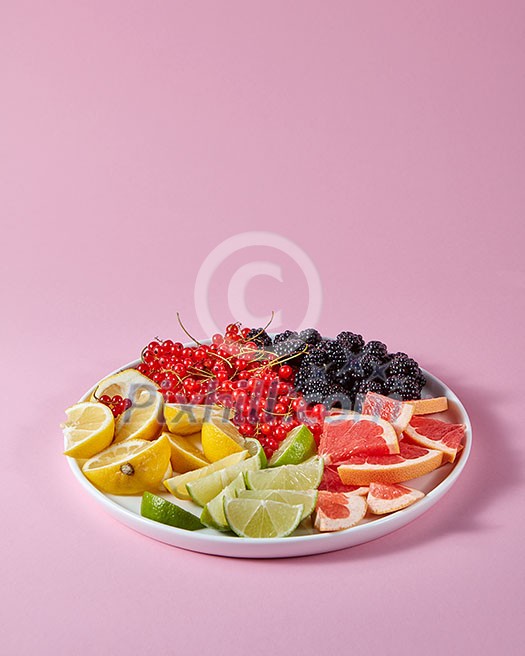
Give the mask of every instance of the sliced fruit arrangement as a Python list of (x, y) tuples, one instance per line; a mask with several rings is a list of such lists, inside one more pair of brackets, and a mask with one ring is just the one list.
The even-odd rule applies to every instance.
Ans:
[[(141, 514), (148, 519), (186, 530), (209, 528), (248, 538), (287, 537), (305, 522), (320, 532), (348, 529), (369, 517), (397, 511), (423, 498), (423, 491), (401, 485), (456, 459), (465, 437), (465, 426), (429, 416), (447, 410), (447, 398), (420, 398), (426, 381), (418, 364), (404, 353), (390, 353), (380, 341), (365, 342), (360, 334), (341, 332), (336, 339), (323, 338), (316, 330), (286, 331), (271, 338), (263, 328), (249, 329), (231, 323), (223, 335), (213, 335), (210, 345), (196, 341), (193, 347), (169, 340), (152, 340), (142, 352), (140, 364), (102, 379), (87, 401), (68, 408), (63, 426), (67, 455), (79, 459), (85, 477), (104, 493), (123, 495), (142, 495)], [(182, 507), (189, 501), (188, 509), (200, 508), (200, 517)], [(163, 490), (171, 493), (173, 502), (157, 494)]]

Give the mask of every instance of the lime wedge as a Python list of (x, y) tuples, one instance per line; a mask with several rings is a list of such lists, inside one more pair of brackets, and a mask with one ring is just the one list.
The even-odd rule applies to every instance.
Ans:
[(188, 530), (195, 530), (205, 528), (198, 517), (161, 497), (148, 492), (144, 492), (141, 504), (141, 515), (149, 519), (172, 526)]
[(270, 467), (295, 464), (299, 464), (316, 454), (316, 444), (312, 433), (306, 425), (300, 425), (291, 430), (278, 448), (273, 454), (269, 462)]
[(319, 485), (323, 474), (324, 464), (322, 458), (315, 456), (303, 463), (296, 465), (287, 465), (256, 471), (247, 471), (245, 474), (245, 482), (248, 489), (259, 490), (271, 489), (304, 490), (316, 489)]
[(315, 510), (318, 495), (317, 490), (276, 490), (271, 489), (267, 490), (240, 490), (237, 494), (238, 498), (245, 498), (267, 500), (277, 501), (291, 505), (303, 505), (303, 513), (301, 521), (308, 517)]
[(251, 456), (257, 456), (259, 460), (261, 469), (267, 468), (268, 464), (267, 458), (261, 443), (257, 439), (253, 438), (245, 438), (245, 447), (248, 451)]
[(187, 483), (198, 479), (240, 462), (249, 455), (248, 449), (240, 452), (232, 454), (219, 461), (213, 463), (204, 467), (184, 473), (168, 479), (164, 481), (165, 488), (178, 498), (188, 500), (191, 498), (186, 487)]
[(212, 473), (202, 478), (190, 481), (186, 484), (187, 490), (192, 500), (199, 505), (203, 507), (215, 497), (230, 483), (241, 473), (258, 470), (260, 469), (260, 461), (259, 456), (255, 455), (239, 463)]
[(303, 509), (303, 505), (292, 505), (271, 500), (267, 500), (243, 498), (224, 499), (224, 508), (225, 516), (230, 527), (236, 534), (242, 537), (257, 538), (276, 538), (288, 536), (296, 529), (301, 520)]
[(243, 474), (239, 473), (237, 477), (229, 484), (215, 497), (207, 503), (202, 512), (201, 517), (201, 522), (210, 527), (222, 531), (228, 531), (229, 527), (224, 514), (224, 499), (236, 498), (241, 491), (245, 490), (245, 486)]

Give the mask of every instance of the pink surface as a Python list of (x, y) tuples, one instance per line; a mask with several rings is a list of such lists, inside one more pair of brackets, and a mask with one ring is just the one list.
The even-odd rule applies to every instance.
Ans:
[[(180, 2), (4, 3), (0, 25), (1, 62), (0, 203), (2, 218), (3, 399), (2, 502), (2, 652), (7, 654), (262, 653), (521, 654), (525, 535), (521, 383), (525, 283), (523, 210), (524, 143), (523, 2), (265, 2), (184, 3)], [(309, 299), (304, 275), (288, 254), (252, 243), (219, 265), (207, 298), (194, 301), (195, 278), (209, 253), (224, 240), (251, 230), (285, 236), (307, 253), (321, 276), (323, 293), (312, 300), (323, 310), (317, 325), (327, 335), (348, 328), (387, 342), (392, 350), (406, 350), (459, 393), (474, 421), (474, 449), (467, 470), (447, 497), (419, 520), (385, 539), (337, 553), (282, 561), (239, 561), (181, 551), (139, 536), (105, 515), (76, 483), (61, 453), (62, 410), (107, 372), (132, 359), (152, 336), (181, 338), (175, 311), (201, 336), (197, 305), (207, 305), (220, 326), (229, 319), (227, 285), (237, 269), (255, 261), (278, 262), (282, 283), (271, 273), (248, 280), (246, 310), (257, 316), (282, 309), (282, 321), (292, 327), (300, 322)]]

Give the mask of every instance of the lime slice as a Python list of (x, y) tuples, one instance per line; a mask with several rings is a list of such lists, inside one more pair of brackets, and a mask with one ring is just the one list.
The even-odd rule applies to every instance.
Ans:
[(208, 475), (199, 479), (190, 481), (186, 484), (187, 490), (192, 500), (199, 505), (203, 507), (215, 497), (230, 483), (241, 473), (258, 470), (260, 469), (260, 461), (259, 456), (255, 455), (239, 463)]
[(269, 462), (270, 467), (295, 464), (299, 464), (316, 454), (316, 444), (312, 433), (306, 425), (300, 425), (291, 430), (278, 448), (273, 454)]
[(283, 503), (287, 503), (291, 505), (303, 505), (303, 513), (301, 521), (308, 517), (315, 510), (318, 495), (317, 490), (270, 490), (242, 490), (237, 493), (238, 498), (246, 498), (278, 501)]
[(245, 474), (245, 481), (248, 489), (259, 490), (271, 489), (304, 490), (316, 489), (319, 485), (323, 474), (324, 464), (322, 458), (315, 456), (303, 463), (296, 465), (285, 465), (258, 471), (247, 471)]
[(268, 464), (267, 458), (261, 443), (257, 439), (253, 438), (245, 438), (245, 446), (251, 456), (257, 456), (259, 460), (261, 469), (267, 468)]
[(276, 538), (288, 536), (296, 529), (301, 520), (303, 509), (303, 505), (292, 505), (271, 500), (267, 500), (243, 498), (224, 499), (224, 512), (230, 528), (239, 536), (253, 538)]
[(221, 460), (201, 468), (184, 473), (163, 481), (166, 489), (178, 498), (188, 500), (191, 498), (187, 490), (186, 485), (189, 481), (194, 481), (244, 460), (250, 453), (246, 450), (241, 452), (235, 453)]
[(143, 495), (141, 505), (141, 515), (147, 518), (161, 523), (180, 528), (190, 530), (197, 530), (205, 527), (196, 516), (161, 497), (146, 491)]
[(243, 474), (241, 472), (235, 479), (222, 490), (219, 494), (206, 504), (201, 515), (201, 522), (210, 527), (222, 531), (228, 531), (229, 527), (224, 514), (224, 499), (236, 498), (241, 491), (245, 490), (245, 486)]

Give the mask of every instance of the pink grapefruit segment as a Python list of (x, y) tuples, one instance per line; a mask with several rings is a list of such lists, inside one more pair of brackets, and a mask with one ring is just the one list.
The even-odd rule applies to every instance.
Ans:
[(367, 507), (366, 500), (361, 496), (351, 493), (319, 491), (318, 495), (314, 525), (316, 529), (322, 532), (328, 532), (341, 530), (353, 527), (363, 519), (366, 513)]
[(369, 492), (367, 498), (368, 509), (373, 514), (381, 515), (397, 511), (403, 508), (407, 507), (425, 496), (424, 493), (418, 490), (397, 484), (391, 484), (376, 482), (372, 482), (369, 487)]
[(351, 493), (365, 496), (368, 492), (368, 487), (364, 486), (346, 485), (342, 482), (337, 471), (337, 468), (333, 466), (325, 466), (322, 479), (320, 484), (318, 490), (333, 492), (338, 492)]
[(362, 409), (362, 414), (375, 416), (385, 420), (392, 424), (399, 436), (407, 427), (414, 413), (415, 407), (411, 404), (373, 392), (368, 392), (365, 397)]
[(414, 416), (403, 434), (413, 443), (425, 447), (439, 450), (443, 452), (443, 457), (446, 462), (454, 462), (460, 446), (465, 436), (465, 426), (462, 424), (453, 424), (432, 418), (420, 416)]
[(381, 456), (371, 455), (354, 455), (348, 458), (346, 462), (340, 465), (337, 470), (342, 482), (347, 485), (369, 485), (373, 482), (394, 483), (400, 483), (426, 474), (434, 470), (442, 464), (443, 455), (441, 451), (422, 447), (407, 443), (404, 439), (399, 444), (399, 453)]
[(392, 425), (382, 419), (358, 414), (354, 414), (349, 418), (336, 417), (325, 421), (323, 432), (321, 436), (318, 453), (323, 456), (325, 463), (334, 465), (345, 461), (354, 454), (383, 455), (398, 453), (399, 447), (397, 435)]

